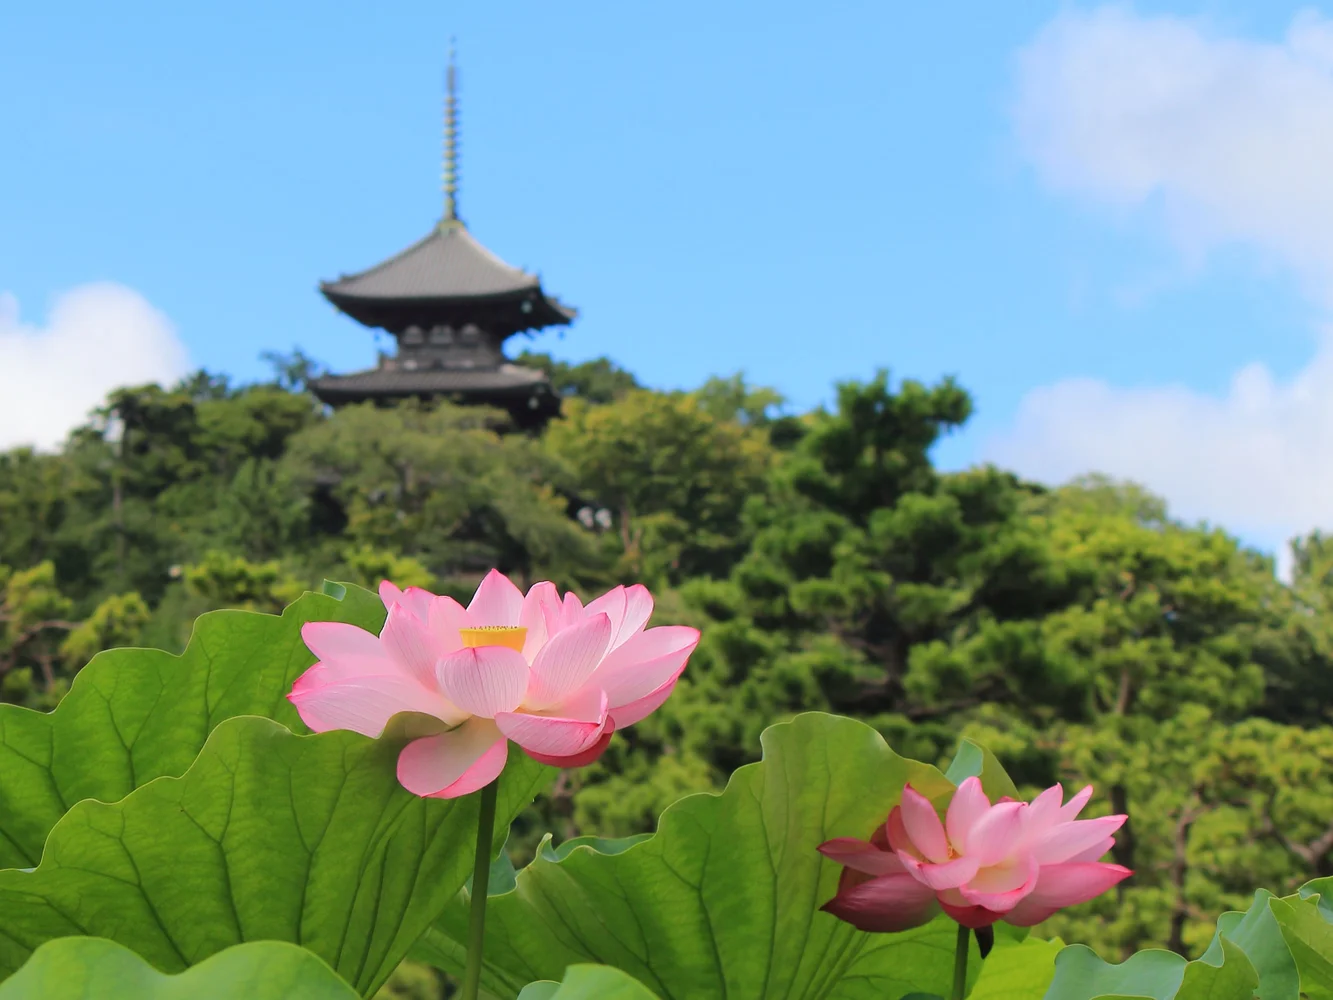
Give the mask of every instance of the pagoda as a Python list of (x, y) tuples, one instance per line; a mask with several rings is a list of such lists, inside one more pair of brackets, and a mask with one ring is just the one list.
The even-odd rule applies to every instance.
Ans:
[(320, 401), (333, 406), (364, 401), (384, 403), (407, 398), (438, 399), (491, 405), (507, 410), (521, 427), (539, 427), (559, 412), (560, 401), (544, 372), (509, 362), (502, 351), (505, 341), (513, 335), (571, 323), (578, 313), (545, 292), (538, 277), (505, 263), (475, 239), (457, 213), (458, 169), (456, 70), (451, 50), (446, 84), (443, 180), (444, 216), (427, 236), (395, 256), (367, 270), (319, 284), (321, 293), (339, 310), (366, 327), (384, 329), (396, 339), (397, 351), (392, 355), (381, 354), (376, 368), (345, 375), (328, 375), (312, 380), (308, 386)]

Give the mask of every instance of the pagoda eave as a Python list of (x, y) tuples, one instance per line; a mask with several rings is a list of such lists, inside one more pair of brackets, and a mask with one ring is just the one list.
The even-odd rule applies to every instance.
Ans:
[(410, 326), (444, 325), (458, 327), (472, 323), (506, 336), (517, 333), (570, 324), (578, 315), (577, 310), (541, 293), (534, 295), (530, 293), (447, 298), (403, 298), (387, 299), (353, 295), (338, 291), (325, 282), (319, 289), (327, 300), (339, 310), (363, 325), (398, 333)]
[(307, 385), (317, 399), (328, 405), (339, 406), (366, 402), (389, 403), (407, 399), (436, 400), (487, 405), (509, 411), (519, 424), (541, 423), (560, 412), (560, 399), (543, 372), (507, 364), (499, 370), (388, 370), (382, 368), (343, 375), (330, 375), (311, 380)]

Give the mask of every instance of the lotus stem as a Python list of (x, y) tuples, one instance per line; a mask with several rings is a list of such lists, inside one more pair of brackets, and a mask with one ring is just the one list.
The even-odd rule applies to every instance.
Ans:
[(966, 990), (968, 955), (970, 944), (971, 933), (968, 928), (960, 924), (957, 931), (953, 987), (950, 1000), (964, 1000)]
[(482, 965), (485, 921), (493, 835), (497, 803), (498, 779), (481, 789), (471, 897), (466, 965), (460, 993), (461, 1000), (478, 1000)]

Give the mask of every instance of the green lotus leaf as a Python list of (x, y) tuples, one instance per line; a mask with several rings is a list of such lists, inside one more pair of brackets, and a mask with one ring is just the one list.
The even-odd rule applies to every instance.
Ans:
[(1106, 963), (1091, 949), (1081, 945), (1073, 945), (1062, 950), (1056, 959), (1054, 979), (1045, 995), (1046, 1000), (1107, 1000), (1114, 998), (1147, 998), (1151, 1000), (1173, 1000), (1177, 995), (1184, 978), (1186, 959), (1170, 951), (1154, 949), (1138, 952), (1121, 964)]
[[(1223, 914), (1211, 945), (1199, 959), (1190, 961), (1172, 952), (1156, 949), (1139, 952), (1120, 964), (1107, 964), (1090, 949), (1080, 945), (1067, 947), (1056, 957), (1056, 975), (1045, 995), (1046, 1000), (1251, 1000), (1256, 994), (1266, 1000), (1298, 1000), (1295, 982), (1286, 974), (1291, 960), (1269, 908), (1271, 895), (1259, 892), (1249, 912)], [(1274, 947), (1286, 958), (1286, 965), (1275, 960)]]
[(230, 947), (182, 973), (169, 976), (158, 971), (133, 952), (114, 942), (99, 938), (71, 937), (48, 942), (37, 949), (27, 963), (0, 986), (0, 1000), (215, 1000), (356, 1000), (358, 994), (313, 953), (284, 942), (254, 942)]
[(1019, 793), (1014, 783), (997, 759), (989, 750), (965, 738), (961, 743), (946, 773), (948, 780), (956, 786), (969, 777), (975, 776), (980, 778), (983, 789), (992, 802), (1004, 797), (1019, 799)]
[(1305, 884), (1297, 891), (1300, 898), (1309, 900), (1315, 904), (1322, 919), (1327, 922), (1333, 923), (1333, 877), (1326, 877), (1313, 880)]
[(969, 995), (970, 1000), (1030, 1000), (1044, 995), (1054, 976), (1056, 957), (1065, 945), (1058, 939), (1048, 941), (1030, 938), (1019, 943), (1002, 943), (1003, 939), (998, 940), (995, 948), (985, 960), (980, 973)]
[[(954, 787), (936, 768), (894, 755), (876, 731), (854, 720), (812, 713), (769, 728), (762, 737), (763, 761), (738, 769), (722, 793), (690, 795), (667, 808), (653, 836), (612, 845), (583, 841), (554, 849), (545, 843), (532, 863), (517, 874), (514, 888), (489, 897), (483, 987), (494, 996), (512, 998), (530, 981), (559, 979), (570, 964), (595, 963), (619, 968), (665, 998), (870, 1000), (918, 991), (946, 994), (951, 986), (955, 925), (945, 918), (903, 934), (865, 934), (817, 909), (834, 894), (840, 868), (816, 852), (821, 841), (840, 836), (869, 837), (909, 781), (934, 801), (945, 800)], [(465, 954), (467, 899), (461, 893), (414, 951), (416, 957), (457, 974)], [(972, 969), (981, 968), (973, 945)]]
[(348, 585), (341, 600), (321, 594), (305, 594), (278, 616), (242, 611), (216, 611), (198, 617), (187, 649), (179, 656), (155, 649), (112, 649), (99, 654), (77, 675), (70, 692), (51, 714), (0, 703), (0, 869), (37, 866), (49, 831), (74, 803), (90, 798), (112, 803), (157, 777), (181, 775), (193, 761), (213, 729), (225, 718), (260, 714), (300, 732), (307, 731), (285, 697), (297, 676), (315, 661), (300, 637), (301, 624), (314, 620), (342, 620), (379, 632), (386, 613), (375, 594)]
[(1333, 926), (1321, 915), (1319, 907), (1320, 896), (1303, 898), (1299, 896), (1269, 900), (1269, 906), (1297, 968), (1300, 992), (1312, 1000), (1333, 1000)]
[(619, 970), (605, 966), (583, 964), (569, 966), (561, 982), (543, 981), (531, 983), (520, 992), (518, 1000), (660, 1000), (657, 996), (632, 977)]
[(1186, 966), (1182, 984), (1177, 994), (1177, 1000), (1251, 1000), (1259, 984), (1257, 972), (1240, 947), (1224, 936), (1221, 940), (1222, 960), (1219, 965), (1204, 959), (1189, 962)]
[(1268, 891), (1260, 889), (1256, 893), (1249, 909), (1243, 913), (1231, 912), (1220, 916), (1213, 943), (1202, 958), (1215, 964), (1219, 961), (1217, 953), (1223, 940), (1231, 941), (1241, 949), (1257, 974), (1259, 995), (1265, 1000), (1295, 1000), (1299, 995), (1299, 974), (1280, 927), (1269, 905), (1274, 898)]
[[(0, 980), (14, 972), (40, 944), (72, 934), (105, 937), (127, 945), (164, 972), (178, 972), (240, 942), (268, 939), (291, 942), (315, 953), (365, 996), (383, 983), (413, 943), (463, 886), (472, 866), (479, 796), (450, 800), (416, 798), (398, 784), (394, 768), (403, 741), (401, 720), (379, 741), (342, 731), (300, 737), (268, 719), (244, 717), (225, 721), (214, 730), (195, 762), (181, 778), (158, 778), (113, 805), (89, 800), (76, 805), (53, 828), (36, 871), (0, 870)], [(508, 824), (550, 777), (551, 770), (515, 752), (500, 782), (496, 850), (500, 850)]]

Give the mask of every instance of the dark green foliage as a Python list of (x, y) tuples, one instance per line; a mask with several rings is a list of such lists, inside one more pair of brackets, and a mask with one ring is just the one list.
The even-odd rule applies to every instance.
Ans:
[(552, 386), (562, 397), (577, 398), (596, 404), (609, 403), (640, 387), (634, 376), (605, 357), (577, 364), (554, 360), (549, 354), (524, 351), (515, 359), (516, 363), (541, 370), (551, 379)]
[(275, 383), (241, 387), (202, 372), (174, 387), (124, 388), (54, 456), (18, 449), (0, 457), (0, 700), (49, 709), (96, 648), (144, 642), (180, 652), (197, 614), (225, 605), (275, 611), (326, 576), (373, 586), (382, 576), (466, 598), (486, 569), (496, 565), (524, 585), (545, 578), (590, 595), (618, 582), (646, 581), (655, 591), (659, 621), (698, 625), (705, 638), (667, 706), (617, 737), (597, 765), (565, 773), (517, 823), (509, 845), (519, 861), (530, 858), (543, 834), (622, 836), (651, 830), (664, 808), (685, 793), (719, 787), (734, 769), (758, 759), (763, 728), (812, 709), (865, 720), (902, 755), (943, 762), (964, 732), (993, 748), (1025, 793), (1057, 781), (1097, 786), (1091, 812), (1130, 812), (1114, 857), (1138, 873), (1117, 891), (1038, 930), (1091, 944), (1110, 959), (1152, 943), (1195, 957), (1207, 947), (1219, 912), (1246, 909), (1256, 883), (1286, 894), (1310, 878), (1333, 874), (1333, 784), (1333, 544), (1317, 533), (1296, 543), (1293, 583), (1278, 584), (1271, 563), (1220, 530), (1174, 522), (1162, 501), (1138, 488), (1093, 477), (1051, 490), (989, 466), (944, 473), (930, 460), (935, 443), (968, 420), (972, 401), (951, 379), (932, 386), (877, 377), (840, 386), (830, 410), (785, 414), (778, 394), (735, 377), (713, 379), (694, 392), (651, 392), (607, 359), (572, 366), (535, 353), (519, 359), (546, 370), (565, 399), (564, 416), (539, 435), (514, 433), (501, 413), (451, 406), (349, 407), (328, 415), (301, 388), (318, 366), (299, 353), (275, 358)]

